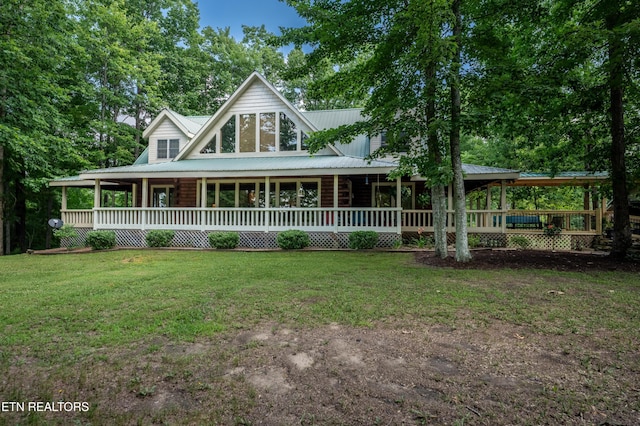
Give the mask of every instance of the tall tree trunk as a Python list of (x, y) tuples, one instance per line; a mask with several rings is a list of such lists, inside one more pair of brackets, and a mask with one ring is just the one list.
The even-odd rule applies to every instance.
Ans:
[(467, 262), (471, 260), (471, 254), (468, 245), (466, 208), (466, 200), (462, 168), (460, 146), (460, 124), (461, 108), (460, 85), (461, 52), (462, 34), (462, 23), (460, 9), (460, 0), (454, 0), (452, 6), (452, 11), (455, 18), (453, 33), (456, 45), (452, 63), (451, 78), (451, 119), (450, 142), (450, 150), (453, 172), (453, 185), (455, 212), (456, 242), (456, 253), (455, 257), (458, 262)]
[(5, 202), (4, 198), (5, 194), (4, 187), (5, 189), (4, 176), (4, 148), (0, 143), (0, 256), (5, 255), (4, 232), (4, 222)]
[(433, 215), (434, 239), (435, 253), (436, 257), (445, 258), (448, 256), (447, 241), (447, 226), (446, 222), (447, 214), (445, 189), (443, 185), (433, 185), (431, 189), (431, 196)]
[[(433, 168), (439, 167), (443, 162), (436, 124), (436, 98), (437, 94), (436, 77), (436, 63), (429, 63), (426, 70), (427, 98), (426, 112), (428, 129), (427, 134), (427, 146), (429, 162)], [(447, 242), (447, 223), (446, 225), (447, 212), (446, 199), (444, 185), (440, 182), (432, 183), (431, 195), (433, 216), (435, 256), (445, 259), (448, 255)]]
[(27, 224), (26, 189), (24, 183), (26, 179), (26, 172), (23, 165), (20, 165), (21, 170), (15, 184), (16, 196), (15, 212), (16, 210), (16, 236), (18, 240), (18, 245), (22, 253), (26, 252), (28, 248), (27, 235)]
[(627, 176), (625, 158), (626, 145), (624, 127), (623, 85), (624, 73), (624, 47), (623, 42), (614, 30), (618, 25), (618, 10), (607, 17), (606, 24), (609, 31), (608, 40), (609, 68), (610, 108), (611, 118), (611, 150), (610, 154), (611, 168), (611, 175), (613, 194), (614, 222), (614, 235), (611, 256), (624, 259), (632, 243), (629, 212), (629, 197), (627, 185)]

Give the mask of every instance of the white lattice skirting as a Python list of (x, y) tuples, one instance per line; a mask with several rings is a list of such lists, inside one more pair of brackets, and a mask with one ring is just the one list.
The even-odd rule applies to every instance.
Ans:
[[(240, 239), (238, 248), (267, 249), (278, 249), (276, 232), (238, 232)], [(309, 232), (310, 246), (317, 248), (348, 248), (349, 242), (349, 233)], [(208, 238), (208, 232), (179, 230), (175, 232), (172, 247), (178, 247), (210, 248)], [(116, 245), (123, 247), (146, 247), (146, 231), (138, 230), (115, 230), (116, 236)], [(83, 246), (87, 235), (91, 228), (76, 228), (79, 237), (72, 239), (63, 239), (61, 246), (68, 247)], [(400, 235), (393, 233), (380, 233), (377, 247), (382, 248), (392, 247), (401, 239)]]

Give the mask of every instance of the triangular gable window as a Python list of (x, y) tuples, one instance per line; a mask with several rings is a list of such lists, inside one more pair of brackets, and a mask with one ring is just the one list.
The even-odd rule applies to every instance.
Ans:
[(200, 152), (202, 154), (216, 154), (217, 136), (215, 133), (214, 135), (210, 141)]

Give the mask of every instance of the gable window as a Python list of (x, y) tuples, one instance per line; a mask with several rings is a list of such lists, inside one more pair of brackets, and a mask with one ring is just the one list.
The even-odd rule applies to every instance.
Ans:
[(275, 121), (276, 115), (275, 113), (260, 113), (260, 152), (276, 152), (276, 125)]
[(202, 154), (215, 154), (217, 150), (217, 134), (214, 134), (210, 141), (200, 152)]
[(256, 152), (256, 114), (240, 114), (240, 123), (239, 152)]
[(235, 151), (236, 125), (235, 126), (236, 120), (235, 115), (233, 115), (223, 126), (221, 130), (221, 153), (234, 153)]
[(163, 159), (174, 158), (178, 155), (179, 151), (179, 139), (169, 139), (171, 140), (163, 139), (159, 139), (157, 142), (157, 159)]
[(242, 113), (232, 115), (220, 129), (219, 133), (214, 134), (209, 141), (201, 150), (200, 154), (214, 154), (247, 153), (294, 152), (308, 149), (306, 142), (308, 135), (297, 127), (293, 120), (283, 112), (259, 112), (255, 113)]
[(281, 111), (280, 116), (280, 131), (279, 133), (280, 141), (279, 145), (280, 151), (297, 151), (297, 133), (295, 124), (283, 113)]

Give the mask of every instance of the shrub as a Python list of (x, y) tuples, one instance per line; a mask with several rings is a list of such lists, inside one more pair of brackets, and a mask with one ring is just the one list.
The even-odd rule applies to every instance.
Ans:
[(64, 238), (70, 239), (77, 238), (78, 234), (74, 226), (69, 224), (64, 224), (61, 228), (53, 230), (53, 235), (58, 238), (61, 239), (66, 239)]
[(299, 230), (287, 230), (279, 233), (276, 240), (278, 245), (281, 249), (289, 250), (294, 249), (301, 249), (310, 246), (310, 239), (307, 233), (303, 231)]
[(217, 232), (215, 233), (210, 233), (208, 236), (209, 243), (211, 247), (218, 249), (233, 249), (237, 247), (239, 243), (239, 234), (235, 232)]
[(481, 242), (481, 240), (479, 236), (468, 235), (468, 244), (469, 248), (476, 248), (480, 246)]
[(531, 243), (526, 237), (522, 236), (512, 236), (510, 239), (510, 243), (518, 248), (523, 249), (525, 249), (531, 246)]
[(113, 248), (116, 244), (116, 236), (115, 231), (91, 231), (87, 233), (86, 241), (86, 245), (91, 247), (94, 250), (101, 250)]
[(349, 247), (352, 249), (371, 249), (375, 247), (379, 240), (378, 234), (374, 231), (355, 231), (349, 235)]
[(174, 231), (170, 230), (150, 230), (146, 235), (146, 242), (149, 247), (167, 247), (171, 246), (175, 233)]

